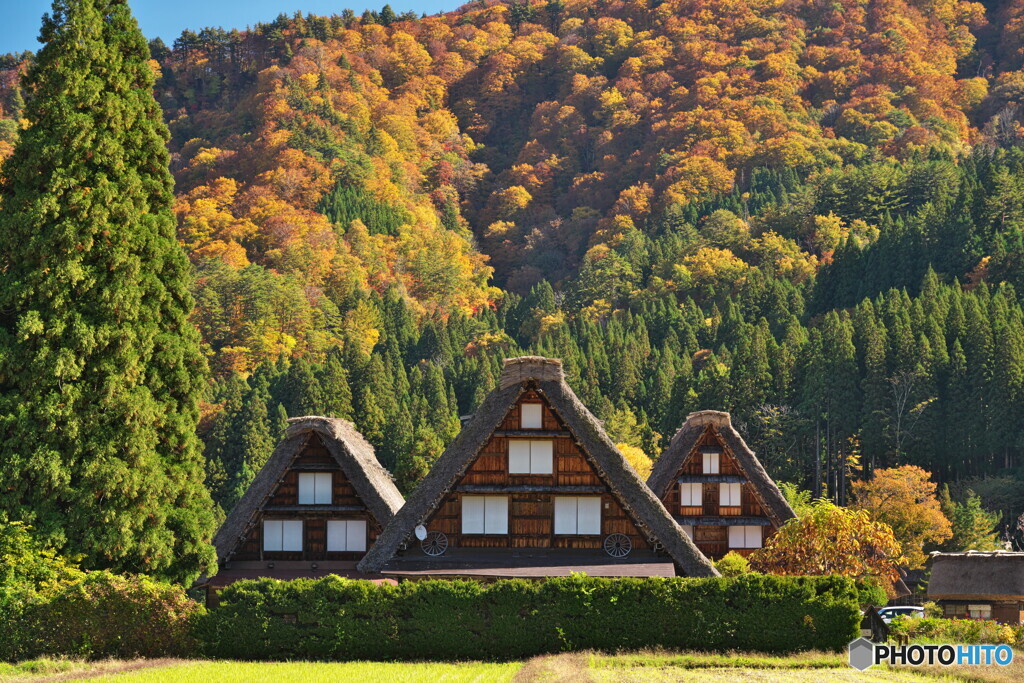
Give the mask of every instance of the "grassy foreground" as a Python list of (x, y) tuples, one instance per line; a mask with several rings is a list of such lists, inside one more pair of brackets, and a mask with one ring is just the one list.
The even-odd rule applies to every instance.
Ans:
[(848, 668), (845, 653), (803, 653), (786, 657), (755, 654), (724, 654), (645, 652), (615, 655), (575, 653), (537, 657), (524, 662), (498, 663), (457, 663), (349, 662), (341, 663), (154, 660), (83, 662), (68, 660), (41, 660), (13, 665), (0, 665), (0, 683), (85, 680), (155, 683), (204, 683), (212, 680), (220, 683), (336, 681), (365, 681), (370, 683), (499, 682), (591, 683), (695, 681), (780, 681), (819, 683), (823, 680), (861, 682), (948, 680), (999, 683), (1024, 680), (1024, 653), (1017, 652), (1012, 667), (936, 667), (932, 669), (872, 669), (863, 673)]

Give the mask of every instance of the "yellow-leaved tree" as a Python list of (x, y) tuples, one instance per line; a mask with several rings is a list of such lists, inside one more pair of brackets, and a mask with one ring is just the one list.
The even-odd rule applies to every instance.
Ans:
[(840, 507), (827, 500), (815, 501), (811, 510), (799, 518), (788, 522), (758, 550), (749, 557), (751, 569), (758, 572), (785, 575), (808, 575), (815, 576), (836, 574), (857, 579), (877, 578), (889, 594), (893, 594), (892, 586), (898, 577), (897, 566), (902, 562), (901, 547), (889, 525), (872, 520), (867, 511)]
[(872, 520), (884, 523), (891, 527), (901, 547), (906, 566), (912, 569), (922, 567), (926, 558), (922, 549), (926, 543), (941, 543), (952, 536), (952, 524), (943, 513), (936, 492), (937, 485), (930, 480), (931, 474), (922, 468), (910, 464), (900, 467), (876, 470), (871, 480), (852, 483), (852, 487), (855, 498), (854, 508), (868, 512)]

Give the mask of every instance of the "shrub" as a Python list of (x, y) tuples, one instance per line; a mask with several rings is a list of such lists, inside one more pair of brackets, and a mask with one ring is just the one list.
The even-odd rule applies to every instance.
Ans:
[(43, 546), (33, 535), (30, 527), (19, 522), (0, 522), (0, 625), (0, 660), (12, 661), (24, 657), (29, 637), (25, 627), (25, 611), (32, 605), (45, 600), (45, 595), (82, 579), (85, 575), (72, 561)]
[(889, 600), (887, 592), (881, 581), (876, 577), (865, 577), (856, 581), (856, 586), (859, 594), (858, 601), (863, 608), (870, 606), (885, 606)]
[(745, 557), (734, 551), (730, 551), (714, 564), (722, 576), (731, 577), (740, 576), (750, 572), (749, 562)]
[(30, 647), (32, 656), (61, 655), (91, 658), (108, 657), (125, 658), (193, 655), (197, 646), (191, 634), (195, 619), (206, 610), (200, 605), (188, 598), (180, 587), (156, 581), (144, 576), (128, 576), (99, 571), (88, 573), (82, 581), (62, 587), (46, 599), (28, 607), (25, 620), (32, 640)]
[(653, 648), (711, 650), (736, 649), (778, 653), (814, 649), (839, 650), (856, 636), (860, 619), (854, 582), (842, 577), (778, 577), (751, 574), (736, 578), (692, 579), (685, 578), (609, 579), (575, 576), (544, 581), (504, 580), (486, 584), (470, 581), (429, 581), (384, 585), (334, 576), (285, 582), (269, 579), (238, 582), (220, 592), (220, 606), (199, 618), (195, 633), (208, 656), (220, 658), (342, 660), (362, 659), (501, 660), (525, 658), (541, 654), (586, 649), (609, 651)]
[(891, 633), (894, 637), (900, 635), (907, 636), (911, 639), (947, 643), (982, 644), (1006, 644), (1018, 647), (1024, 646), (1024, 625), (1004, 625), (992, 620), (929, 618), (897, 618), (890, 624)]

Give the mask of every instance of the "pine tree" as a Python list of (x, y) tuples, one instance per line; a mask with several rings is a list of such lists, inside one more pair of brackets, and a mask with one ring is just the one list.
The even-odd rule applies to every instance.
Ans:
[(56, 0), (41, 29), (44, 44), (26, 78), (28, 130), (24, 131), (0, 183), (4, 211), (0, 216), (0, 475), (4, 482), (0, 504), (8, 517), (32, 523), (40, 536), (72, 553), (83, 553), (86, 566), (142, 572), (188, 581), (213, 564), (214, 554), (209, 542), (216, 525), (212, 502), (203, 484), (203, 462), (196, 433), (199, 395), (207, 373), (197, 333), (187, 318), (191, 309), (189, 264), (176, 241), (171, 177), (168, 169), (167, 130), (153, 95), (148, 46), (125, 2), (106, 0)]
[(322, 405), (324, 414), (331, 417), (352, 420), (353, 415), (352, 398), (352, 391), (348, 379), (348, 374), (343, 365), (342, 355), (336, 347), (328, 353), (326, 361), (317, 374), (318, 382), (323, 396)]
[(222, 503), (225, 511), (230, 511), (248, 488), (257, 474), (269, 458), (277, 442), (273, 437), (267, 406), (260, 392), (254, 389), (246, 399), (246, 409), (236, 424), (237, 433), (233, 436), (237, 440), (238, 466), (232, 474), (226, 496)]

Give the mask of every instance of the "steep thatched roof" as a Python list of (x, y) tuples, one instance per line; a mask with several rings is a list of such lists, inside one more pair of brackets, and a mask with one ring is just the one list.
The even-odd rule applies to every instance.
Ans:
[(562, 420), (598, 473), (629, 511), (645, 533), (662, 545), (688, 576), (715, 576), (716, 570), (668, 514), (661, 503), (648, 489), (606, 434), (601, 424), (579, 400), (565, 381), (560, 360), (537, 357), (506, 359), (499, 386), (490, 393), (413, 493), (358, 566), (362, 572), (378, 572), (394, 557), (400, 546), (410, 540), (416, 526), (425, 522), (474, 460), (524, 391), (534, 389), (543, 395)]
[(256, 514), (266, 502), (311, 435), (318, 435), (379, 525), (385, 526), (404, 504), (404, 498), (395, 486), (391, 475), (376, 459), (373, 448), (355, 428), (352, 423), (342, 419), (310, 416), (290, 419), (287, 433), (220, 528), (214, 539), (219, 561), (225, 563), (256, 521)]
[(931, 576), (927, 586), (929, 599), (974, 599), (1024, 601), (1024, 552), (993, 551), (989, 552), (969, 551), (962, 553), (931, 553)]
[(705, 410), (691, 413), (671, 440), (668, 446), (655, 463), (647, 483), (656, 496), (663, 498), (668, 489), (676, 480), (681, 466), (707, 429), (711, 428), (734, 457), (743, 473), (751, 483), (756, 494), (768, 515), (777, 526), (796, 516), (776, 484), (767, 473), (755, 455), (732, 425), (729, 412)]

